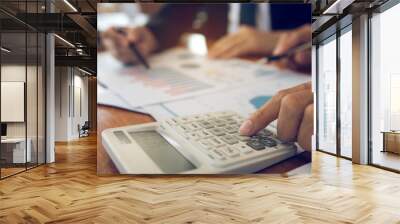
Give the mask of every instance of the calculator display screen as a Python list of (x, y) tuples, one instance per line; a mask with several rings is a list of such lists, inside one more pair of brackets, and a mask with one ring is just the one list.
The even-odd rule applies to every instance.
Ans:
[(158, 132), (154, 131), (143, 131), (141, 132), (130, 132), (129, 134), (143, 150), (159, 167), (164, 173), (171, 174), (191, 170), (197, 168), (181, 154), (162, 136)]

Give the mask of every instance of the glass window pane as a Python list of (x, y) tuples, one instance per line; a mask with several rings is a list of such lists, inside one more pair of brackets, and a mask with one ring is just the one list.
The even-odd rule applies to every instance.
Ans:
[(334, 37), (333, 40), (325, 44), (319, 46), (318, 51), (318, 101), (318, 146), (320, 150), (326, 151), (332, 153), (336, 153), (336, 41)]
[(340, 40), (340, 104), (340, 115), (341, 125), (340, 123), (341, 130), (340, 134), (341, 146), (340, 145), (341, 155), (350, 158), (352, 157), (352, 34), (351, 30), (341, 35)]
[(37, 146), (38, 118), (37, 120), (38, 112), (37, 114), (38, 106), (37, 108), (38, 100), (38, 92), (37, 83), (38, 79), (37, 75), (38, 71), (37, 62), (38, 62), (37, 41), (38, 40), (36, 32), (28, 32), (27, 34), (28, 42), (27, 40), (28, 46), (27, 78), (26, 84), (27, 88), (27, 109), (27, 140), (31, 151), (27, 166), (28, 168), (33, 167), (37, 165), (37, 150), (38, 150)]
[(400, 114), (398, 97), (400, 94), (400, 64), (398, 59), (398, 55), (400, 51), (400, 33), (393, 27), (398, 27), (398, 21), (400, 21), (400, 3), (384, 12), (373, 16), (371, 20), (372, 32), (372, 55), (372, 69), (371, 86), (372, 90), (371, 105), (371, 116), (372, 124), (371, 128), (372, 138), (372, 163), (393, 169), (400, 170), (400, 137), (398, 133), (388, 133), (385, 140), (382, 132), (400, 131)]
[(26, 79), (26, 32), (1, 32), (1, 46), (6, 50), (1, 50), (2, 55), (1, 60), (1, 122), (3, 125), (3, 129), (1, 144), (1, 154), (2, 178), (25, 170), (26, 161), (30, 158), (29, 144), (26, 144), (26, 136), (25, 103)]
[[(27, 141), (29, 145), (31, 153), (30, 154), (30, 160), (27, 164), (28, 169), (29, 168), (37, 166), (38, 162), (38, 59), (38, 34), (35, 30), (31, 29), (27, 29), (27, 78), (26, 82), (27, 88), (26, 100), (27, 104), (26, 112), (27, 110)], [(39, 12), (39, 6), (37, 0), (32, 2), (27, 2), (26, 12), (31, 14)], [(35, 16), (30, 19), (34, 20), (39, 18)]]
[[(7, 14), (0, 12), (0, 17), (7, 23), (1, 23), (0, 26), (1, 61), (0, 59), (1, 73), (1, 84), (2, 102), (0, 108), (0, 112), (10, 115), (1, 117), (2, 126), (2, 140), (0, 146), (0, 168), (1, 178), (20, 172), (45, 162), (45, 71), (44, 67), (45, 63), (45, 35), (25, 25)], [(45, 9), (45, 0), (39, 1), (0, 1), (0, 7), (5, 8), (19, 16), (24, 16), (24, 13), (43, 13)], [(4, 97), (9, 101), (3, 100)], [(13, 118), (9, 118), (12, 114)], [(14, 109), (18, 107), (21, 109)]]

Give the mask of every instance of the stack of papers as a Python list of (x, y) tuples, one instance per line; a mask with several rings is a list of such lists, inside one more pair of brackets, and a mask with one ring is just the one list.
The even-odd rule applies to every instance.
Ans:
[(98, 54), (98, 104), (113, 106), (133, 111), (146, 112), (158, 120), (172, 117), (225, 110), (235, 111), (245, 116), (253, 112), (271, 98), (280, 89), (288, 88), (311, 80), (310, 76), (287, 71), (276, 70), (274, 67), (240, 59), (220, 60), (210, 60), (203, 56), (196, 56), (183, 49), (172, 49), (148, 59), (152, 69), (147, 70), (141, 66), (126, 67), (108, 54)]

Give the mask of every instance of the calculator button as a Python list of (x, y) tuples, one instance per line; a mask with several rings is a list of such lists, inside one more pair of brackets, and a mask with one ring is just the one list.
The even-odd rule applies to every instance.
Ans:
[(221, 136), (225, 135), (224, 130), (220, 128), (214, 128), (209, 130), (211, 134), (215, 135), (216, 136)]
[(251, 136), (249, 141), (259, 141), (260, 137), (256, 136), (256, 135), (252, 136)]
[(224, 120), (220, 119), (216, 119), (214, 122), (215, 125), (219, 127), (225, 126), (226, 124)]
[(224, 152), (224, 154), (225, 154), (230, 157), (236, 157), (240, 155), (239, 151), (236, 150), (236, 149), (229, 147), (225, 146), (218, 149)]
[(222, 151), (216, 150), (212, 150), (210, 153), (211, 155), (217, 159), (221, 160), (225, 160), (226, 159), (224, 153), (220, 152)]
[(176, 124), (175, 125), (179, 123), (177, 119), (175, 118), (173, 118), (169, 120), (172, 124)]
[(209, 131), (205, 130), (203, 130), (201, 131), (205, 139), (206, 138), (213, 136), (212, 135)]
[(225, 123), (232, 125), (230, 124), (236, 124), (237, 123), (234, 119), (230, 118), (225, 118)]
[(233, 146), (240, 152), (244, 154), (250, 153), (254, 151), (253, 149), (248, 146), (244, 144), (241, 144)]
[(176, 122), (182, 124), (189, 122), (189, 118), (187, 117), (178, 117), (180, 118), (176, 118)]
[(250, 137), (238, 134), (237, 136), (236, 134), (236, 137), (239, 141), (244, 142), (251, 140), (250, 139)]
[(239, 123), (240, 124), (244, 122), (244, 119), (243, 118), (238, 116), (235, 116), (231, 118), (233, 119), (237, 122), (234, 123)]
[(201, 140), (198, 142), (201, 147), (205, 149), (209, 149), (213, 147), (213, 144), (206, 139), (202, 139), (204, 140)]
[(232, 136), (230, 135), (224, 135), (226, 136), (222, 136), (221, 139), (221, 140), (230, 145), (238, 143), (238, 140)]
[(197, 120), (202, 119), (202, 115), (195, 115), (189, 118), (193, 119), (191, 120)]
[(200, 138), (200, 137), (197, 133), (193, 132), (192, 133), (188, 133), (187, 136), (189, 138), (193, 140), (196, 140)]
[(178, 128), (177, 129), (182, 132), (187, 132), (191, 131), (190, 127), (189, 127), (185, 125), (180, 125), (176, 127)]
[(187, 128), (179, 126), (176, 126), (176, 130), (180, 135), (185, 137), (186, 139), (188, 136), (189, 130), (188, 132)]
[(261, 142), (257, 141), (249, 141), (248, 140), (247, 145), (256, 150), (260, 150), (265, 149), (265, 147)]
[(216, 125), (215, 122), (217, 119), (214, 117), (207, 120), (207, 121), (213, 125), (214, 127)]
[(201, 128), (199, 125), (194, 122), (193, 123), (189, 123), (187, 126), (192, 130), (197, 130)]
[(210, 141), (213, 146), (218, 147), (224, 145), (224, 143), (220, 140), (216, 138), (209, 138), (211, 139), (207, 139)]
[(204, 131), (200, 131), (202, 130), (196, 132), (196, 134), (200, 137), (198, 138), (202, 139), (206, 138), (210, 136), (210, 134), (209, 134)]
[(277, 143), (274, 139), (268, 137), (264, 137), (260, 139), (260, 142), (264, 145), (268, 147), (274, 147), (278, 144)]
[(246, 121), (244, 120), (246, 119), (239, 119), (238, 121), (237, 119), (237, 124), (239, 124), (239, 126)]
[(169, 126), (175, 126), (177, 123), (172, 120), (166, 120), (165, 123)]
[(238, 129), (234, 127), (230, 126), (226, 126), (228, 127), (225, 127), (225, 132), (229, 133), (230, 134), (234, 134), (238, 132)]
[(211, 123), (207, 121), (203, 120), (199, 121), (198, 124), (204, 128), (209, 129), (214, 127), (215, 126)]
[(266, 137), (271, 136), (274, 134), (270, 131), (265, 129), (262, 130), (257, 133), (257, 136), (262, 137)]
[(234, 124), (230, 126), (232, 128), (236, 130), (237, 130), (237, 133), (240, 127), (240, 125), (238, 124)]

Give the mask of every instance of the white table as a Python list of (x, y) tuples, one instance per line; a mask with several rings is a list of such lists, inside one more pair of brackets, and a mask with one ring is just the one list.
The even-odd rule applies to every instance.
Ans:
[(1, 144), (7, 147), (11, 145), (13, 148), (12, 147), (13, 154), (13, 158), (12, 162), (15, 163), (20, 163), (31, 162), (31, 148), (32, 142), (30, 138), (27, 138), (26, 141), (28, 143), (26, 149), (26, 153), (25, 150), (25, 138), (4, 138), (6, 139), (1, 139)]

